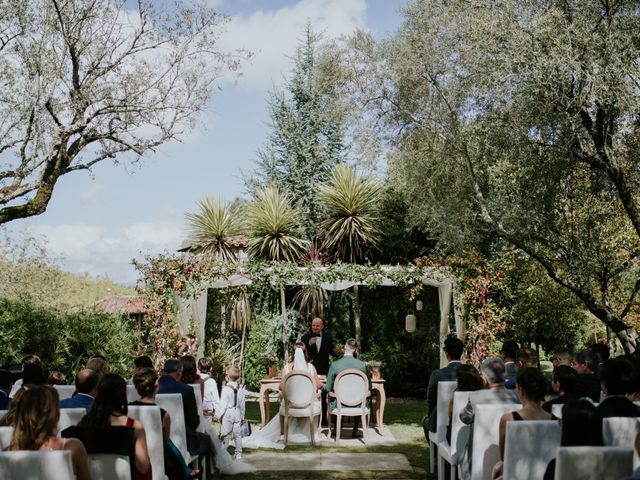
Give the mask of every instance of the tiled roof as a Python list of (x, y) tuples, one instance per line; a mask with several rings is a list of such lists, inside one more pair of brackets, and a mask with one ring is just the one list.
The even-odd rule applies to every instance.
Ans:
[(110, 313), (123, 312), (129, 314), (137, 314), (144, 313), (144, 301), (142, 296), (130, 295), (112, 296), (110, 295), (95, 303), (94, 306), (95, 311), (102, 313)]
[[(234, 235), (226, 238), (226, 242), (231, 246), (239, 250), (244, 249), (248, 246), (249, 241), (249, 237), (245, 235)], [(179, 252), (191, 252), (195, 251), (199, 247), (204, 246), (203, 244), (199, 244), (192, 242), (186, 239), (180, 246), (177, 250)], [(212, 243), (216, 243), (216, 240), (212, 240), (211, 244)]]

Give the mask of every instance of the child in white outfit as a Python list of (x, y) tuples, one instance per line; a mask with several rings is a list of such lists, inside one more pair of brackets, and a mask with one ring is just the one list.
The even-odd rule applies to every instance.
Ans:
[(222, 389), (220, 401), (220, 410), (218, 414), (221, 422), (222, 428), (221, 433), (225, 449), (229, 445), (231, 433), (233, 433), (235, 444), (235, 456), (237, 459), (241, 458), (242, 450), (242, 441), (241, 430), (242, 422), (245, 416), (245, 391), (243, 387), (238, 388), (239, 369), (233, 366), (228, 368), (226, 375), (227, 379), (227, 383)]

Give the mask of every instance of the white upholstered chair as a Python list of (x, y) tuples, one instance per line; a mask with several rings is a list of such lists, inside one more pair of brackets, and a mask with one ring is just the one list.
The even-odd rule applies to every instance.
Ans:
[(111, 454), (91, 454), (89, 457), (89, 465), (92, 480), (131, 480), (131, 470), (129, 458), (126, 456)]
[(75, 385), (53, 385), (57, 392), (60, 400), (71, 398), (76, 390), (76, 389)]
[(156, 402), (158, 406), (165, 409), (171, 415), (171, 425), (170, 438), (181, 453), (188, 465), (192, 460), (187, 448), (186, 433), (186, 428), (182, 398), (181, 394), (158, 394), (156, 397)]
[(503, 478), (513, 480), (542, 479), (549, 462), (555, 455), (560, 443), (561, 428), (558, 420), (539, 420), (537, 421), (511, 421), (507, 423), (506, 428), (503, 474)]
[(86, 409), (82, 408), (61, 408), (60, 411), (60, 416), (58, 424), (58, 433), (70, 426), (74, 426), (79, 424), (80, 420), (87, 414)]
[(475, 406), (474, 415), (474, 423), (472, 437), (472, 451), (471, 480), (491, 480), (493, 466), (500, 460), (499, 443), (499, 424), (501, 416), (507, 412), (520, 410), (523, 406), (519, 404), (495, 403), (489, 404), (480, 404)]
[(8, 447), (11, 441), (12, 436), (13, 432), (13, 427), (9, 426), (1, 426), (0, 429), (0, 450), (2, 450)]
[(326, 397), (329, 403), (333, 397), (336, 401), (335, 409), (329, 407), (328, 412), (329, 432), (331, 429), (331, 415), (336, 416), (336, 444), (338, 444), (340, 438), (342, 417), (347, 416), (351, 416), (360, 417), (362, 422), (363, 436), (364, 443), (366, 443), (369, 417), (370, 412), (367, 406), (367, 398), (370, 394), (369, 389), (369, 380), (363, 372), (355, 369), (348, 369), (339, 373), (336, 377), (334, 382), (333, 391)]
[(164, 480), (165, 476), (164, 461), (164, 445), (162, 427), (162, 423), (160, 411), (160, 407), (156, 406), (134, 406), (130, 405), (128, 408), (128, 416), (141, 422), (145, 430), (147, 446), (152, 467), (152, 474), (153, 480)]
[(590, 480), (594, 479), (603, 480), (619, 480), (631, 474), (633, 470), (633, 450), (629, 448), (617, 447), (560, 447), (556, 455), (555, 480)]
[(455, 479), (457, 466), (459, 466), (465, 454), (470, 434), (470, 426), (463, 423), (460, 419), (460, 414), (467, 404), (471, 391), (454, 392), (454, 400), (452, 413), (451, 434), (451, 441), (450, 443), (445, 439), (438, 444), (438, 480), (444, 480), (445, 461), (451, 465), (451, 480)]
[(611, 417), (603, 419), (603, 438), (605, 446), (614, 446), (634, 449), (634, 469), (640, 467), (640, 460), (637, 453), (634, 448), (636, 436), (640, 433), (640, 418), (636, 417)]
[(75, 480), (70, 451), (61, 450), (59, 451), (22, 451), (0, 452), (0, 479), (41, 480)]
[(449, 402), (453, 397), (454, 392), (457, 386), (457, 382), (439, 382), (437, 385), (436, 428), (436, 432), (429, 432), (430, 469), (431, 474), (434, 472), (435, 459), (437, 447), (441, 442), (446, 441), (446, 429), (449, 424), (448, 409)]
[(315, 446), (315, 438), (316, 432), (320, 427), (320, 420), (322, 411), (320, 403), (318, 402), (319, 396), (315, 382), (312, 376), (308, 372), (295, 370), (288, 373), (283, 380), (284, 384), (283, 397), (281, 403), (279, 412), (284, 421), (284, 437), (285, 445), (288, 444), (288, 430), (290, 417), (309, 417), (310, 434), (311, 444)]

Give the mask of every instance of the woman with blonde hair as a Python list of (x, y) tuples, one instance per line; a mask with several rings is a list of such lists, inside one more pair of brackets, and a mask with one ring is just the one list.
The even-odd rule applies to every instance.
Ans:
[(23, 450), (50, 451), (55, 450), (66, 450), (71, 452), (72, 464), (77, 480), (90, 480), (88, 456), (85, 447), (79, 440), (72, 438), (57, 438), (58, 423), (60, 414), (58, 393), (53, 387), (46, 385), (23, 385), (22, 393), (13, 400), (13, 412), (12, 425), (14, 429), (8, 451)]

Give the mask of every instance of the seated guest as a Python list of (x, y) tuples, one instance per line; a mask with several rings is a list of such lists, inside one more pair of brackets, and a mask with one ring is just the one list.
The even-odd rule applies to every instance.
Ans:
[(516, 358), (519, 347), (518, 343), (512, 340), (508, 340), (503, 343), (501, 351), (501, 358), (503, 359), (505, 366), (505, 381), (515, 381), (515, 379), (517, 372)]
[(95, 371), (100, 379), (103, 376), (108, 373), (108, 364), (106, 360), (103, 356), (99, 355), (95, 355), (90, 357), (87, 361), (85, 368)]
[[(16, 379), (13, 386), (13, 392), (17, 391), (23, 383), (23, 379), (24, 371), (25, 367), (30, 364), (36, 364), (41, 366), (41, 360), (39, 356), (34, 354), (30, 354), (23, 357), (21, 363), (22, 367), (22, 371), (20, 374), (20, 378)], [(46, 383), (45, 381), (41, 383), (35, 383), (38, 384)]]
[(205, 416), (216, 416), (215, 412), (219, 405), (220, 400), (219, 393), (216, 381), (211, 375), (212, 371), (212, 360), (206, 357), (198, 359), (198, 366), (199, 374), (204, 383), (203, 411)]
[(573, 367), (574, 363), (574, 357), (572, 353), (568, 351), (564, 350), (556, 350), (551, 357), (551, 361), (553, 365), (554, 369), (561, 365)]
[(190, 355), (186, 355), (179, 358), (182, 365), (182, 373), (180, 381), (185, 384), (191, 385), (196, 384), (200, 386), (200, 394), (202, 399), (204, 392), (204, 381), (200, 377), (197, 372), (197, 366), (195, 357)]
[(82, 419), (80, 423), (81, 427), (101, 429), (112, 426), (126, 427), (133, 429), (133, 456), (135, 472), (135, 480), (148, 480), (152, 478), (151, 466), (148, 453), (145, 432), (142, 424), (138, 421), (127, 417), (126, 381), (117, 374), (105, 374), (100, 380), (97, 390), (97, 394), (90, 411)]
[(603, 364), (604, 362), (610, 358), (610, 351), (608, 346), (604, 344), (600, 343), (595, 343), (590, 346), (589, 349), (595, 356), (597, 361), (598, 367), (599, 369)]
[(0, 369), (0, 410), (8, 410), (11, 399), (9, 397), (13, 384), (12, 376), (10, 370)]
[(56, 437), (60, 412), (58, 405), (58, 395), (55, 389), (47, 385), (29, 385), (25, 384), (12, 403), (14, 418), (12, 424), (14, 428), (10, 444), (7, 450), (11, 451), (22, 450), (42, 451), (61, 450), (71, 451), (72, 466), (77, 480), (90, 480), (90, 474), (88, 456), (83, 444), (76, 439), (72, 438), (65, 439)]
[(48, 384), (51, 385), (67, 385), (66, 377), (62, 372), (54, 371), (49, 374), (48, 380)]
[(99, 379), (98, 374), (93, 370), (85, 368), (79, 371), (75, 379), (76, 395), (72, 397), (64, 399), (60, 401), (60, 408), (84, 408), (88, 410), (90, 409), (96, 396)]
[[(428, 412), (427, 416), (423, 417), (423, 427), (426, 439), (428, 440), (428, 432), (436, 432), (437, 402), (437, 397), (438, 383), (440, 382), (456, 380), (456, 372), (458, 367), (461, 366), (461, 357), (464, 351), (464, 345), (462, 341), (455, 337), (450, 337), (445, 339), (443, 351), (448, 362), (447, 366), (433, 371), (430, 376), (427, 391), (427, 408)], [(425, 427), (425, 417), (427, 422)]]
[(504, 454), (507, 423), (511, 421), (534, 420), (549, 420), (554, 418), (551, 414), (542, 409), (542, 404), (547, 388), (547, 384), (543, 374), (536, 368), (526, 367), (519, 369), (516, 379), (516, 392), (522, 405), (520, 410), (503, 414), (500, 419), (499, 428), (499, 447), (501, 460), (494, 469), (493, 478), (499, 478), (502, 474), (502, 462), (504, 459)]
[[(456, 370), (456, 374), (457, 386), (455, 391), (459, 392), (470, 391), (477, 391), (484, 388), (483, 379), (479, 371), (472, 365), (468, 365), (460, 364)], [(449, 402), (448, 409), (449, 424), (447, 427), (446, 437), (450, 442), (451, 432), (451, 423), (453, 408), (453, 396)]]
[(631, 401), (626, 396), (629, 391), (633, 377), (633, 367), (628, 361), (621, 359), (612, 359), (604, 362), (602, 368), (601, 377), (601, 388), (605, 395), (605, 399), (600, 403), (596, 409), (601, 418), (612, 417), (636, 417), (640, 416), (640, 407), (636, 405)]
[[(632, 474), (628, 477), (627, 477), (623, 480), (640, 480), (640, 467), (636, 469), (635, 469)], [(640, 434), (637, 434), (635, 440), (634, 445), (635, 451), (637, 455), (640, 455)]]
[(629, 388), (628, 399), (634, 402), (640, 401), (640, 359), (635, 356), (624, 357), (632, 364), (634, 373), (633, 378), (631, 384)]
[(558, 396), (558, 397), (548, 401), (543, 404), (543, 409), (548, 412), (551, 412), (553, 404), (564, 404), (571, 400), (575, 400), (580, 399), (578, 381), (578, 374), (572, 367), (565, 365), (560, 365), (554, 369), (552, 377), (552, 386), (553, 390)]
[(134, 361), (133, 374), (134, 374), (144, 369), (151, 368), (153, 369), (153, 363), (150, 357), (146, 355), (135, 357)]
[(25, 365), (23, 369), (22, 380), (22, 385), (30, 384), (33, 385), (43, 385), (47, 384), (47, 379), (44, 373), (43, 369), (41, 365), (37, 363), (31, 363)]
[[(579, 446), (603, 446), (602, 421), (596, 411), (596, 407), (590, 402), (586, 400), (573, 400), (566, 403), (562, 409), (561, 436), (560, 446), (564, 447)], [(555, 467), (556, 461), (554, 457), (549, 463), (542, 480), (554, 480), (555, 476)]]
[(589, 397), (593, 402), (598, 403), (600, 400), (600, 379), (597, 373), (597, 361), (593, 353), (588, 350), (583, 350), (576, 353), (575, 357), (574, 368), (577, 372), (579, 376), (578, 378), (580, 390), (580, 396)]
[[(516, 363), (517, 369), (524, 368), (538, 368), (538, 356), (535, 350), (531, 348), (525, 347), (519, 349), (516, 354)], [(505, 387), (509, 389), (515, 389), (515, 377), (505, 380)]]

